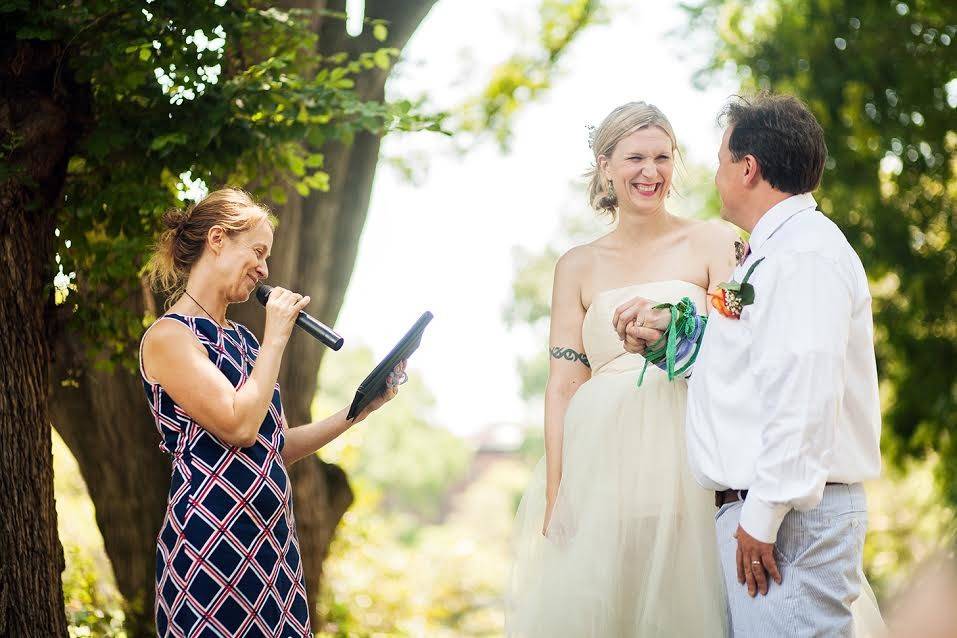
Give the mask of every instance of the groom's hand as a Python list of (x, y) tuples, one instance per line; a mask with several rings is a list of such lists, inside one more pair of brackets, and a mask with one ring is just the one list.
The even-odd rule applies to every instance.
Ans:
[(739, 524), (735, 536), (738, 542), (736, 559), (738, 580), (740, 584), (747, 584), (749, 595), (753, 598), (759, 590), (762, 595), (768, 594), (768, 573), (779, 586), (783, 582), (773, 554), (774, 544), (762, 542), (752, 537)]
[(651, 333), (645, 334), (644, 330), (663, 332), (669, 327), (671, 317), (670, 312), (664, 309), (653, 309), (657, 303), (641, 297), (636, 297), (616, 308), (613, 318), (613, 325), (621, 340), (625, 340), (627, 336), (626, 331), (630, 325), (638, 330), (632, 334), (649, 342), (653, 336)]

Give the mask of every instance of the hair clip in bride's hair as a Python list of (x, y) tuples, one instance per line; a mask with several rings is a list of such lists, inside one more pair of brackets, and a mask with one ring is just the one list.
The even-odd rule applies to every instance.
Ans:
[(588, 124), (586, 125), (588, 145), (594, 151), (594, 146), (597, 129), (594, 125)]

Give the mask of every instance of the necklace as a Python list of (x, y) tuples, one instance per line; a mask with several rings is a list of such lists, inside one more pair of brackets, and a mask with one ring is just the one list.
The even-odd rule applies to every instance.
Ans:
[[(238, 346), (240, 351), (240, 357), (242, 361), (242, 372), (244, 376), (248, 374), (247, 369), (247, 362), (251, 361), (247, 352), (244, 336), (237, 331), (239, 338), (239, 342)], [(210, 318), (220, 331), (224, 330), (223, 326), (194, 298), (184, 289), (184, 294), (192, 300)], [(220, 336), (220, 340), (224, 337)]]
[(184, 294), (188, 297), (208, 316), (209, 316), (212, 321), (221, 329), (224, 327), (214, 318), (212, 316), (203, 306), (184, 289)]

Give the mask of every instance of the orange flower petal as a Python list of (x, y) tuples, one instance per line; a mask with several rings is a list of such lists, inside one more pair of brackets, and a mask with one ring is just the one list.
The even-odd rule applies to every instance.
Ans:
[(729, 318), (737, 318), (737, 316), (729, 310), (726, 304), (724, 294), (713, 294), (711, 300), (711, 305), (722, 315)]

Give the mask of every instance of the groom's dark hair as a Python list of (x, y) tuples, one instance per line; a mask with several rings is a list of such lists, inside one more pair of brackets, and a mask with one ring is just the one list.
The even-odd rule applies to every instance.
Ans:
[(775, 189), (792, 194), (810, 192), (816, 189), (821, 179), (827, 155), (823, 129), (805, 104), (796, 97), (789, 95), (775, 95), (763, 92), (751, 98), (736, 96), (726, 105), (718, 120), (733, 128), (727, 144), (733, 161), (737, 162), (747, 155), (752, 155), (757, 159), (763, 177)]

